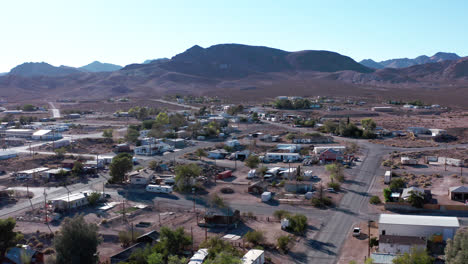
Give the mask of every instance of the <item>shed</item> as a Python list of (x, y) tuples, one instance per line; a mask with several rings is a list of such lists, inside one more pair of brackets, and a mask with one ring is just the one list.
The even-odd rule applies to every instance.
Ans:
[(436, 234), (442, 234), (444, 240), (449, 239), (453, 239), (454, 234), (458, 229), (460, 225), (458, 219), (455, 217), (431, 216), (419, 215), (411, 215), (389, 214), (381, 214), (379, 220), (379, 234), (382, 235), (409, 236), (429, 238)]
[(468, 186), (457, 186), (449, 188), (449, 196), (451, 200), (461, 201), (465, 201), (468, 200)]
[(264, 251), (262, 250), (254, 249), (250, 249), (242, 258), (242, 264), (264, 264), (265, 262), (264, 255)]

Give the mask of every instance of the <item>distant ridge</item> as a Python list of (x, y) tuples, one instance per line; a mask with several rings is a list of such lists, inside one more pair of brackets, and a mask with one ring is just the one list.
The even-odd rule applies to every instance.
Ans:
[(450, 60), (457, 60), (461, 58), (461, 57), (454, 53), (438, 52), (430, 57), (425, 55), (419, 56), (413, 59), (405, 58), (393, 59), (377, 62), (371, 59), (367, 59), (360, 61), (360, 65), (361, 64), (367, 67), (376, 69), (389, 68), (404, 68), (416, 65), (420, 65), (422, 64), (440, 62)]
[(90, 72), (110, 72), (119, 70), (123, 68), (122, 66), (108, 63), (102, 63), (98, 61), (95, 61), (89, 64), (78, 68), (79, 69), (84, 70)]
[(24, 63), (13, 68), (9, 73), (11, 75), (16, 75), (25, 77), (42, 76), (62, 76), (77, 73), (81, 71), (72, 67), (62, 66), (56, 67), (44, 62), (27, 62), (29, 63)]

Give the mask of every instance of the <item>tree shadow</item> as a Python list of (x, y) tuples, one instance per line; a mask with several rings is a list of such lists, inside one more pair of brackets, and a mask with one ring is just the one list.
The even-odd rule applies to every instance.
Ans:
[(333, 243), (323, 242), (317, 240), (311, 239), (309, 239), (306, 244), (311, 248), (314, 250), (316, 250), (324, 253), (328, 255), (336, 255), (336, 253), (329, 249), (332, 248), (336, 248), (336, 247)]

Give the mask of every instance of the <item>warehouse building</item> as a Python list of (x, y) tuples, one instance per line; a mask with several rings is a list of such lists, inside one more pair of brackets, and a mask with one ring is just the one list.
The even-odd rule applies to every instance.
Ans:
[(434, 235), (439, 235), (443, 237), (443, 240), (453, 239), (454, 235), (460, 226), (457, 217), (451, 217), (433, 216), (411, 215), (386, 214), (381, 214), (379, 221), (379, 236), (405, 236), (430, 238)]

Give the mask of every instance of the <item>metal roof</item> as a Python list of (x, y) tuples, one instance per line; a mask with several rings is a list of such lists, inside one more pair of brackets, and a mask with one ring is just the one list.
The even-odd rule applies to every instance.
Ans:
[(457, 187), (453, 187), (449, 188), (450, 192), (464, 193), (468, 193), (468, 186), (455, 186)]
[(455, 227), (459, 227), (459, 222), (457, 217), (430, 216), (412, 215), (389, 214), (380, 214), (379, 224), (394, 224), (403, 225), (426, 226), (434, 226)]
[(47, 134), (53, 131), (49, 130), (39, 130), (33, 133), (34, 136), (42, 136)]
[(262, 250), (255, 249), (251, 249), (244, 255), (242, 259), (242, 263), (247, 264), (255, 263), (256, 260), (263, 254), (264, 254), (264, 251)]

